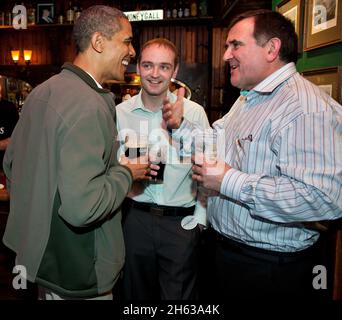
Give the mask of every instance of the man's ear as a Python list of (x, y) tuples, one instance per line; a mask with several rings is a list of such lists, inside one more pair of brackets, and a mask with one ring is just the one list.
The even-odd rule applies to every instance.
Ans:
[(91, 45), (94, 50), (99, 53), (101, 53), (104, 49), (104, 38), (102, 34), (98, 32), (96, 32), (92, 35), (91, 40)]
[(176, 66), (172, 76), (172, 78), (176, 79), (177, 74), (179, 69), (179, 64), (176, 65), (178, 66)]
[(140, 71), (139, 62), (137, 62), (136, 68), (136, 72), (139, 76), (140, 75)]
[(278, 58), (281, 47), (281, 41), (279, 38), (275, 37), (269, 40), (266, 46), (267, 52), (267, 60), (271, 62)]

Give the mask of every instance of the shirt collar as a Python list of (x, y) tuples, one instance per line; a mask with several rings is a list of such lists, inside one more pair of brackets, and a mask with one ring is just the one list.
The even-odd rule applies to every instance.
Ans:
[[(140, 109), (147, 112), (152, 112), (152, 111), (146, 108), (143, 103), (141, 95), (142, 94), (142, 90), (140, 90), (140, 92), (135, 96), (128, 100), (130, 102), (130, 111), (134, 111), (138, 109)], [(169, 96), (170, 101), (173, 102), (176, 100), (176, 96), (173, 94), (168, 90), (167, 95), (168, 98)]]
[(250, 90), (240, 90), (240, 95), (244, 97), (248, 95), (249, 91)]
[(273, 73), (265, 79), (255, 87), (254, 86), (253, 91), (260, 93), (270, 93), (281, 84), (292, 76), (297, 72), (295, 64), (292, 62), (290, 62), (279, 69)]
[(86, 70), (86, 72), (95, 82), (99, 89), (100, 87), (102, 89), (103, 88), (100, 83), (98, 83), (96, 79), (88, 72)]

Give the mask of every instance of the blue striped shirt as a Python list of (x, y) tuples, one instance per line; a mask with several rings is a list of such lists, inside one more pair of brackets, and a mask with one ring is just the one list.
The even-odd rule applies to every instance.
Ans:
[(225, 129), (225, 162), (232, 167), (225, 175), (221, 185), (220, 196), (210, 198), (208, 204), (208, 218), (214, 229), (225, 236), (252, 246), (271, 250), (289, 252), (301, 250), (310, 246), (319, 238), (319, 232), (304, 227), (303, 222), (335, 219), (342, 216), (342, 107), (322, 90), (299, 75), (293, 63), (289, 63), (265, 79), (245, 96), (241, 96), (235, 103), (229, 113), (214, 123), (214, 129)]

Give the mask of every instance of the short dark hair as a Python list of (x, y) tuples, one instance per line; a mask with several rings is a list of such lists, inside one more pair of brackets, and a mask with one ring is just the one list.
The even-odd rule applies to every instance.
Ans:
[(174, 67), (176, 68), (179, 62), (178, 53), (177, 49), (173, 42), (165, 38), (155, 38), (146, 42), (142, 45), (138, 59), (138, 63), (140, 63), (143, 50), (152, 45), (156, 44), (156, 45), (165, 47), (173, 51), (175, 57), (174, 62)]
[(96, 32), (100, 32), (103, 36), (110, 40), (112, 36), (122, 28), (120, 21), (121, 18), (127, 19), (124, 13), (116, 8), (102, 5), (96, 5), (90, 7), (83, 11), (79, 18), (75, 22), (73, 30), (73, 38), (75, 42), (77, 52), (82, 52), (86, 50), (89, 46), (92, 35)]
[(250, 10), (235, 17), (231, 22), (229, 26), (229, 30), (237, 23), (247, 18), (254, 18), (254, 30), (253, 35), (259, 45), (263, 45), (265, 41), (275, 37), (279, 38), (281, 41), (281, 46), (279, 54), (280, 59), (285, 63), (292, 62), (296, 63), (298, 56), (298, 37), (295, 31), (295, 27), (291, 21), (280, 13), (271, 10), (263, 9), (259, 9), (257, 10)]

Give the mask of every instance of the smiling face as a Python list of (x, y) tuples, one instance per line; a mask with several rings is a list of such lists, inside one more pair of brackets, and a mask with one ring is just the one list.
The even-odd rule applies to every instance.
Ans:
[(141, 85), (144, 92), (151, 96), (156, 96), (154, 97), (162, 96), (166, 96), (167, 91), (169, 87), (170, 81), (172, 77), (176, 77), (178, 66), (175, 66), (175, 53), (171, 49), (166, 46), (157, 44), (151, 44), (144, 48), (141, 54), (140, 61), (137, 67), (137, 71), (141, 78)]
[(103, 80), (107, 80), (111, 79), (118, 80), (124, 80), (124, 74), (129, 63), (131, 58), (135, 57), (135, 51), (132, 45), (132, 30), (131, 25), (127, 19), (120, 18), (121, 28), (122, 29), (112, 35), (111, 39), (104, 39), (105, 44), (103, 52)]
[(253, 88), (269, 75), (269, 67), (267, 59), (268, 46), (259, 46), (253, 35), (254, 27), (254, 18), (247, 18), (236, 23), (230, 30), (226, 42), (227, 49), (224, 54), (223, 59), (229, 63), (231, 72), (231, 81), (232, 85), (244, 90), (249, 90)]

